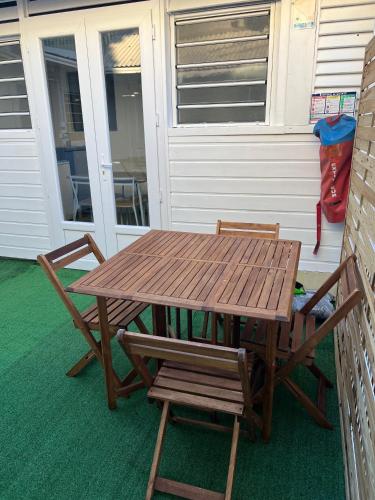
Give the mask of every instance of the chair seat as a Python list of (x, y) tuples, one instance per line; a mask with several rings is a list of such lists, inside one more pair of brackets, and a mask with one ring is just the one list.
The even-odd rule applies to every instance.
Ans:
[(151, 387), (148, 392), (148, 397), (170, 402), (179, 405), (190, 406), (210, 411), (218, 411), (239, 416), (243, 416), (244, 406), (243, 394), (241, 383), (239, 377), (232, 373), (220, 370), (194, 366), (176, 362), (171, 362), (165, 361), (160, 369)]
[[(127, 300), (107, 299), (107, 308), (110, 327), (118, 329), (119, 328), (125, 328), (142, 312), (148, 307), (148, 304)], [(92, 330), (99, 330), (99, 321), (97, 308), (96, 304), (87, 309), (82, 313), (81, 313), (84, 320)]]
[[(306, 315), (296, 312), (293, 318), (293, 327), (288, 323), (279, 322), (277, 349), (276, 357), (280, 359), (287, 359), (315, 332), (315, 317), (311, 315)], [(245, 327), (241, 335), (241, 346), (249, 350), (262, 354), (265, 352), (267, 329), (267, 325), (265, 321), (260, 321), (250, 318), (247, 322)], [(311, 364), (315, 357), (315, 349), (306, 356), (305, 364)]]

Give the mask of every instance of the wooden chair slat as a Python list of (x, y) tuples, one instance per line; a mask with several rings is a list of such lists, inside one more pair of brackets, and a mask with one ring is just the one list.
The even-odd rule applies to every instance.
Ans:
[(215, 368), (204, 366), (196, 366), (186, 363), (177, 362), (171, 361), (166, 360), (163, 366), (180, 370), (185, 370), (191, 372), (196, 372), (202, 374), (217, 376), (234, 380), (239, 380), (238, 374), (222, 370)]
[(237, 362), (238, 358), (238, 350), (232, 348), (220, 346), (213, 346), (188, 342), (190, 341), (180, 340), (176, 343), (175, 339), (170, 339), (162, 337), (142, 335), (136, 334), (138, 333), (127, 332), (126, 339), (127, 343), (131, 346), (141, 346), (159, 348), (165, 350), (169, 349), (184, 353), (193, 353), (197, 355), (212, 357), (219, 357), (232, 362)]
[(151, 346), (142, 345), (130, 345), (129, 348), (131, 353), (145, 357), (153, 357), (159, 359), (163, 359), (182, 362), (190, 363), (198, 365), (216, 367), (220, 369), (236, 372), (238, 369), (238, 363), (235, 361), (228, 360), (224, 358), (209, 356), (202, 356), (192, 352), (186, 353), (176, 350), (164, 349)]
[(202, 395), (226, 401), (243, 403), (242, 387), (239, 391), (230, 390), (220, 387), (215, 387), (211, 385), (206, 385), (202, 383), (195, 383), (188, 381), (175, 380), (171, 378), (164, 377), (160, 374), (158, 374), (153, 383), (154, 387), (158, 387), (166, 389), (176, 390), (180, 392), (183, 392), (194, 395)]
[(188, 381), (194, 383), (198, 383), (206, 386), (221, 387), (224, 389), (235, 391), (241, 391), (241, 381), (224, 377), (205, 374), (188, 370), (176, 369), (168, 367), (166, 362), (162, 367), (159, 371), (159, 375), (166, 378), (170, 378), (175, 380)]
[(161, 477), (157, 477), (155, 481), (155, 489), (160, 492), (165, 493), (190, 500), (225, 500), (225, 495), (221, 493), (216, 492), (202, 488), (192, 485), (190, 485)]
[(86, 234), (85, 236), (79, 239), (65, 245), (57, 249), (47, 253), (45, 255), (46, 258), (50, 263), (57, 259), (74, 251), (88, 244), (89, 240)]
[(92, 251), (91, 249), (89, 246), (82, 248), (52, 263), (52, 265), (53, 269), (57, 270), (69, 265), (70, 264), (88, 255), (93, 252)]
[(293, 328), (292, 339), (291, 352), (295, 352), (301, 345), (303, 341), (303, 330), (305, 318), (306, 317), (302, 314), (297, 312), (294, 317), (294, 323)]
[(182, 393), (172, 390), (152, 386), (147, 393), (148, 397), (165, 401), (169, 401), (176, 404), (184, 406), (190, 406), (210, 411), (219, 411), (233, 415), (242, 416), (244, 407), (244, 405), (240, 403), (235, 403), (187, 393)]

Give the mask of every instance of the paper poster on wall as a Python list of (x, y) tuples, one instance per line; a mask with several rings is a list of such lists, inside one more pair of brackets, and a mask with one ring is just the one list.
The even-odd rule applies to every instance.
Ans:
[(312, 94), (310, 114), (310, 123), (313, 123), (323, 118), (341, 113), (348, 114), (346, 115), (354, 116), (355, 112), (355, 104), (357, 96), (356, 91), (351, 92), (323, 93)]

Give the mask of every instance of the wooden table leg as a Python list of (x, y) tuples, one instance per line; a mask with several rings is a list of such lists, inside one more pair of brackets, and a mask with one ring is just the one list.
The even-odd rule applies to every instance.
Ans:
[(97, 297), (97, 304), (101, 337), (101, 343), (102, 355), (105, 378), (108, 405), (109, 409), (116, 409), (117, 406), (116, 401), (116, 397), (114, 385), (114, 374), (112, 365), (111, 338), (107, 311), (106, 298), (102, 297)]
[(276, 361), (277, 339), (277, 321), (269, 321), (267, 327), (266, 359), (265, 357), (266, 365), (266, 375), (263, 399), (263, 429), (262, 434), (264, 442), (268, 442), (270, 438), (272, 425), (272, 420), (273, 398), (275, 377)]
[(233, 316), (233, 347), (235, 348), (239, 348), (240, 344), (240, 334), (241, 320), (240, 316)]
[(166, 337), (167, 335), (167, 323), (166, 308), (165, 306), (153, 304), (152, 307), (153, 330), (153, 334), (156, 335)]
[(232, 316), (228, 314), (224, 314), (224, 326), (223, 324), (224, 330), (224, 336), (223, 340), (224, 342), (224, 346), (229, 347), (231, 347), (232, 341), (231, 342), (232, 326)]

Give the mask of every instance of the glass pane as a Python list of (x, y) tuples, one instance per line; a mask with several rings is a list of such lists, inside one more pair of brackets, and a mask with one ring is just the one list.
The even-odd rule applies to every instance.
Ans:
[(31, 121), (30, 116), (24, 115), (20, 116), (16, 116), (10, 115), (12, 116), (0, 116), (0, 129), (30, 129), (31, 127)]
[(216, 67), (206, 68), (207, 67), (201, 68), (177, 69), (177, 84), (188, 84), (213, 83), (237, 81), (241, 81), (266, 80), (267, 76), (267, 63), (248, 63), (250, 64), (232, 65), (224, 65)]
[(178, 91), (178, 104), (198, 104), (221, 103), (248, 102), (265, 102), (266, 98), (266, 85), (254, 85), (250, 86), (241, 86), (219, 87), (198, 88), (190, 89), (182, 89)]
[(83, 123), (75, 44), (73, 36), (45, 39), (43, 43), (44, 55), (48, 84), (50, 103), (54, 133), (58, 172), (59, 176), (61, 197), (65, 220), (92, 222), (93, 216)]
[(131, 29), (107, 32), (102, 34), (102, 43), (105, 74), (107, 103), (114, 185), (114, 190), (117, 218), (117, 224), (149, 226), (147, 179), (144, 134), (140, 42), (138, 29)]
[(9, 99), (0, 99), (0, 113), (24, 112), (28, 112), (29, 110), (28, 102), (27, 98), (18, 99), (16, 98), (14, 98)]
[(189, 124), (190, 123), (212, 123), (235, 122), (265, 122), (265, 106), (260, 106), (258, 107), (215, 108), (191, 109), (183, 109), (178, 111), (179, 117), (179, 123)]
[(269, 15), (245, 17), (234, 19), (219, 20), (221, 18), (216, 18), (199, 23), (176, 25), (176, 39), (177, 43), (181, 43), (222, 39), (267, 34), (269, 33)]
[(211, 45), (202, 45), (177, 48), (177, 64), (192, 64), (225, 61), (232, 61), (254, 59), (264, 58), (268, 56), (268, 47), (269, 43), (268, 38), (264, 40), (257, 40), (242, 42), (223, 43)]
[(14, 81), (12, 82), (0, 82), (0, 97), (3, 96), (9, 96), (26, 95), (27, 93), (26, 88), (25, 81)]
[(20, 63), (8, 63), (0, 65), (0, 79), (15, 78), (23, 77), (24, 75), (22, 62)]
[(4, 61), (21, 59), (21, 55), (20, 46), (17, 42), (16, 44), (8, 45), (1, 45), (0, 43), (0, 61)]

